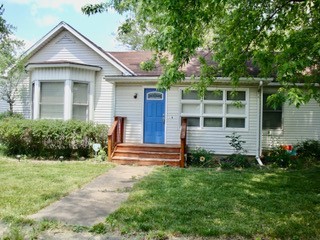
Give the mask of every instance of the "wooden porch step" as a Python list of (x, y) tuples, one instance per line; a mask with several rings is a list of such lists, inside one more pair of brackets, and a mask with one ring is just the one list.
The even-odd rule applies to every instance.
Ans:
[(122, 143), (117, 145), (112, 156), (112, 162), (120, 164), (125, 164), (148, 165), (162, 165), (179, 166), (180, 162), (180, 145), (174, 144), (142, 144), (126, 143)]
[(179, 153), (169, 152), (150, 151), (137, 151), (129, 150), (119, 149), (117, 150), (116, 150), (113, 156), (116, 157), (134, 157), (138, 158), (143, 156), (144, 158), (163, 159), (178, 159), (180, 158), (180, 154)]
[(173, 160), (169, 159), (163, 159), (149, 158), (145, 158), (127, 157), (113, 157), (112, 160), (112, 162), (119, 164), (128, 165), (138, 165), (145, 166), (160, 165), (179, 166), (180, 166), (180, 160), (178, 159)]
[(180, 151), (180, 145), (174, 144), (142, 144), (126, 143), (122, 143), (117, 145), (117, 149), (119, 150), (123, 150), (128, 151), (128, 150), (137, 151), (141, 151), (160, 152), (175, 153), (179, 153)]

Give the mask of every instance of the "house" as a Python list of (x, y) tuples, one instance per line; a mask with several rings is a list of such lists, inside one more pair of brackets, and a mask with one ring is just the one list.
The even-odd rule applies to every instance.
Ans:
[[(141, 71), (139, 63), (152, 57), (150, 52), (106, 52), (65, 22), (61, 22), (25, 53), (28, 58), (26, 68), (28, 75), (22, 85), (20, 100), (16, 103), (14, 111), (22, 112), (26, 117), (33, 119), (53, 118), (58, 119), (77, 119), (107, 124), (111, 127), (115, 121), (113, 134), (110, 134), (110, 151), (116, 148), (114, 142), (124, 142), (123, 148), (118, 147), (118, 162), (123, 163), (127, 152), (132, 152), (129, 158), (133, 164), (144, 147), (153, 147), (146, 156), (146, 160), (151, 164), (153, 158), (159, 150), (155, 147), (167, 147), (167, 155), (162, 154), (163, 159), (170, 159), (169, 154), (176, 160), (172, 165), (180, 165), (176, 161), (183, 158), (184, 149), (182, 149), (185, 133), (188, 148), (202, 147), (208, 150), (213, 150), (217, 154), (233, 154), (233, 149), (229, 146), (227, 136), (236, 131), (246, 143), (244, 145), (248, 155), (259, 157), (263, 149), (282, 144), (293, 144), (304, 139), (320, 139), (320, 105), (313, 101), (298, 109), (287, 104), (275, 110), (267, 107), (265, 103), (267, 96), (275, 92), (279, 86), (270, 79), (258, 78), (256, 70), (248, 65), (252, 78), (241, 79), (235, 95), (232, 94), (233, 89), (228, 78), (219, 77), (214, 85), (208, 89), (203, 99), (200, 99), (195, 91), (185, 91), (191, 80), (190, 76), (198, 71), (197, 60), (191, 61), (185, 68), (187, 78), (185, 82), (174, 86), (166, 92), (157, 91), (156, 84), (161, 71), (157, 69), (150, 72)], [(182, 118), (187, 118), (187, 126), (182, 126)], [(234, 101), (240, 102), (241, 106), (235, 106)], [(160, 163), (168, 163), (164, 160)], [(4, 110), (3, 104), (0, 109)]]

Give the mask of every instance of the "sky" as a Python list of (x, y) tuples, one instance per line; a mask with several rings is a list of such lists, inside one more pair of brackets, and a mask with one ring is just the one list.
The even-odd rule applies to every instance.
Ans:
[(16, 27), (14, 34), (16, 38), (24, 41), (25, 45), (25, 51), (29, 48), (62, 21), (66, 22), (96, 44), (105, 50), (116, 51), (121, 51), (126, 49), (120, 43), (116, 41), (116, 34), (118, 26), (124, 21), (124, 16), (121, 16), (113, 11), (95, 14), (90, 16), (84, 15), (81, 11), (81, 7), (89, 3), (98, 3), (105, 0), (0, 0), (0, 4), (4, 5), (5, 11), (3, 15), (4, 19), (10, 24)]

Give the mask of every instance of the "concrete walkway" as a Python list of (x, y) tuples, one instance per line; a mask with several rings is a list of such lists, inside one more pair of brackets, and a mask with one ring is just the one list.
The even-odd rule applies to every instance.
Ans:
[(123, 202), (128, 198), (130, 188), (140, 179), (150, 173), (154, 168), (152, 167), (138, 166), (125, 166), (119, 165), (100, 176), (85, 186), (81, 189), (74, 192), (59, 201), (52, 204), (33, 215), (29, 216), (29, 218), (37, 220), (45, 219), (56, 220), (71, 225), (91, 226), (100, 222), (104, 222), (105, 218), (111, 213), (115, 211), (120, 205)]

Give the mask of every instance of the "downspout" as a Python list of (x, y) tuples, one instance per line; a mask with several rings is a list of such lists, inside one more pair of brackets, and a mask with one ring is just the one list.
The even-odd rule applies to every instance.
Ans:
[(260, 166), (263, 166), (263, 164), (260, 158), (262, 151), (261, 147), (262, 145), (262, 135), (261, 137), (262, 131), (262, 120), (263, 96), (263, 81), (260, 81), (258, 91), (260, 97), (259, 101), (258, 114), (258, 129), (257, 134), (258, 144), (257, 153), (255, 159), (256, 157), (256, 160)]

